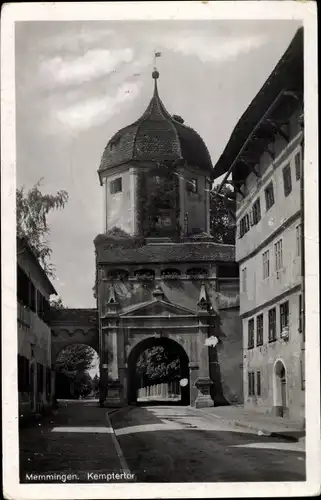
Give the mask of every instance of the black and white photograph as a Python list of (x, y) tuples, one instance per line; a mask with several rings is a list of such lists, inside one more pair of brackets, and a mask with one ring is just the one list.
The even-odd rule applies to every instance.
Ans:
[(320, 444), (318, 212), (316, 2), (133, 2), (5, 4), (2, 13), (2, 272), (3, 422), (6, 498), (148, 498), (300, 496), (320, 494)]

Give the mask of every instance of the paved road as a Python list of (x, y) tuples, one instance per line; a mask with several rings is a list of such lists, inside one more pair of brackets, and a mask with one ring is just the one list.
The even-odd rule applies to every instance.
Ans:
[[(37, 475), (50, 475), (46, 482), (62, 482), (61, 475), (73, 474), (71, 482), (127, 482), (132, 480), (142, 482), (165, 482), (274, 481), (303, 481), (305, 477), (305, 456), (299, 444), (286, 442), (252, 434), (246, 430), (236, 429), (200, 411), (186, 407), (170, 406), (128, 407), (106, 416), (106, 409), (99, 408), (96, 402), (62, 402), (57, 413), (32, 426), (20, 430), (20, 482), (45, 482)], [(123, 474), (131, 472), (134, 476), (106, 478), (107, 474)]]
[(191, 408), (176, 406), (148, 406), (144, 407), (133, 407), (118, 414), (111, 415), (111, 419), (116, 435), (129, 468), (139, 482), (177, 482), (270, 481), (305, 481), (305, 455), (299, 443), (291, 443), (274, 438), (258, 436), (247, 430), (235, 429), (219, 420)]
[[(106, 482), (105, 474), (120, 474), (124, 471), (115, 442), (115, 438), (106, 416), (107, 410), (98, 407), (97, 401), (82, 401), (70, 401), (60, 402), (58, 412), (54, 415), (45, 418), (36, 425), (21, 429), (19, 433), (20, 457), (20, 481), (25, 483), (34, 482)], [(95, 478), (92, 474), (102, 474), (101, 479)], [(123, 477), (119, 481), (128, 482)], [(72, 477), (66, 477), (69, 473)], [(46, 480), (42, 478), (46, 474)]]

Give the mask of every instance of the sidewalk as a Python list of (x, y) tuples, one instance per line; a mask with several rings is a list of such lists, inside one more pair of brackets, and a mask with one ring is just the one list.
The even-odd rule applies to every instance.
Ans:
[(108, 415), (116, 410), (109, 408), (100, 408), (95, 401), (59, 401), (57, 409), (50, 415), (44, 416), (34, 425), (30, 425), (20, 429), (19, 434), (20, 456), (20, 482), (38, 482), (37, 475), (74, 474), (75, 482), (91, 482), (91, 474), (96, 473), (110, 474), (113, 472), (120, 473), (124, 468), (113, 436), (113, 432)]
[(259, 434), (282, 438), (294, 442), (300, 441), (305, 438), (305, 430), (302, 422), (290, 420), (285, 418), (269, 416), (255, 411), (245, 410), (242, 405), (234, 406), (228, 406), (214, 407), (199, 409), (203, 412), (215, 418), (217, 418), (235, 427), (251, 429)]

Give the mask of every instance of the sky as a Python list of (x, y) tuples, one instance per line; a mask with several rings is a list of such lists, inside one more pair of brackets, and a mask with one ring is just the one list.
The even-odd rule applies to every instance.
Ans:
[(159, 94), (169, 113), (179, 115), (202, 136), (208, 148), (214, 165), (223, 151), (238, 120), (257, 93), (285, 51), (299, 26), (297, 21), (172, 21), (85, 21), (29, 21), (16, 23), (16, 123), (17, 187), (31, 188), (40, 178), (43, 192), (52, 193), (64, 188), (69, 194), (69, 201), (63, 210), (52, 213), (49, 217), (52, 260), (56, 268), (56, 277), (52, 282), (66, 307), (95, 307), (92, 289), (95, 277), (94, 239), (103, 229), (103, 195), (97, 172), (103, 151), (108, 141), (118, 130), (139, 118), (148, 105), (153, 92), (152, 72), (154, 63), (153, 52), (160, 51), (163, 55), (156, 60), (160, 76), (158, 82)]

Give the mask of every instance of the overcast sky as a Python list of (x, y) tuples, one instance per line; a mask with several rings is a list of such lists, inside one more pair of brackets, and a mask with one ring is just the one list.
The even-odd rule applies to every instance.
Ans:
[(162, 57), (156, 60), (160, 72), (159, 93), (168, 111), (179, 115), (202, 136), (210, 152), (213, 164), (218, 160), (237, 121), (256, 94), (286, 49), (300, 24), (293, 21), (173, 21), (162, 22), (18, 22), (16, 26), (17, 185), (30, 188), (43, 176), (43, 191), (53, 193), (59, 189), (67, 189), (70, 199), (64, 210), (50, 216), (52, 256), (57, 276), (54, 284), (65, 305), (71, 307), (95, 307), (92, 291), (95, 275), (94, 249), (93, 240), (103, 227), (102, 206), (102, 189), (99, 184), (97, 171), (104, 148), (113, 134), (139, 117), (147, 107), (153, 91), (152, 71), (154, 50), (162, 51)]

